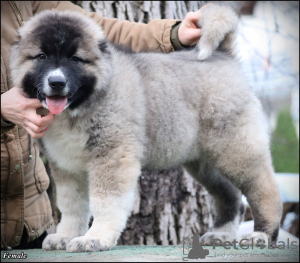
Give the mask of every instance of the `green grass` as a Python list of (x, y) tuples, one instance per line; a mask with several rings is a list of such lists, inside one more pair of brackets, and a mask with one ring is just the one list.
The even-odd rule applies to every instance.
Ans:
[(276, 127), (272, 135), (271, 146), (272, 155), (275, 172), (290, 173), (299, 173), (299, 142), (293, 121), (290, 113), (288, 110), (284, 110), (279, 113)]

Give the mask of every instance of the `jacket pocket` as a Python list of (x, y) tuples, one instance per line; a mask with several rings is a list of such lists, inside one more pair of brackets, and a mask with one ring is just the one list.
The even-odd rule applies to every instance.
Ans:
[(1, 135), (1, 176), (3, 171), (4, 172), (8, 174), (9, 174), (10, 166), (9, 159), (9, 155), (8, 150), (6, 144), (6, 134), (4, 133), (2, 134)]
[(47, 189), (49, 185), (49, 176), (48, 176), (43, 162), (39, 155), (39, 149), (35, 142), (33, 142), (32, 147), (34, 148), (32, 149), (34, 154), (33, 158), (34, 164), (34, 173), (36, 186), (39, 193), (41, 193)]

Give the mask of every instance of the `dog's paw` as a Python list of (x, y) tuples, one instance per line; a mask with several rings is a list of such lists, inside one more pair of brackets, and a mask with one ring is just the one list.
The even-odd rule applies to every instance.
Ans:
[(268, 246), (268, 236), (266, 233), (262, 232), (255, 232), (247, 234), (246, 234), (240, 237), (240, 241), (241, 245), (252, 245), (252, 238), (253, 240), (253, 245), (257, 247), (264, 248), (267, 246)]
[(65, 250), (68, 243), (71, 239), (72, 238), (62, 236), (58, 234), (49, 234), (44, 240), (42, 244), (42, 248), (46, 250)]
[(229, 241), (231, 242), (232, 240), (232, 238), (229, 232), (207, 232), (207, 233), (200, 237), (200, 243), (203, 245), (209, 246), (213, 245), (213, 243), (214, 239), (218, 239), (222, 241), (222, 242)]
[(100, 240), (99, 238), (93, 237), (82, 236), (72, 239), (67, 245), (67, 252), (92, 252), (103, 251), (108, 250), (116, 245), (116, 242)]

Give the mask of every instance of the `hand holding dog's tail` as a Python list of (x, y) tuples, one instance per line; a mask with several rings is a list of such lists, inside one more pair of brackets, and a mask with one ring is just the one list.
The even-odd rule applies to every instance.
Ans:
[(198, 60), (204, 60), (211, 56), (214, 51), (218, 49), (222, 50), (231, 54), (234, 53), (234, 45), (238, 23), (238, 17), (236, 13), (229, 7), (225, 6), (221, 6), (210, 4), (201, 9), (202, 13), (201, 17), (198, 21), (197, 25), (201, 28), (201, 36), (200, 40), (197, 45), (198, 51), (199, 49)]

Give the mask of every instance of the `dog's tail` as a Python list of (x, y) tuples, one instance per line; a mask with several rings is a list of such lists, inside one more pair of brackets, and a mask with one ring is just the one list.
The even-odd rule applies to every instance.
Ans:
[(198, 25), (201, 29), (201, 35), (200, 40), (197, 45), (197, 49), (199, 50), (198, 56), (198, 60), (204, 60), (211, 56), (216, 49), (227, 52), (233, 55), (235, 50), (235, 43), (236, 35), (238, 24), (238, 16), (230, 7), (226, 6), (221, 6), (213, 4), (209, 4), (202, 9), (202, 15), (198, 22)]

